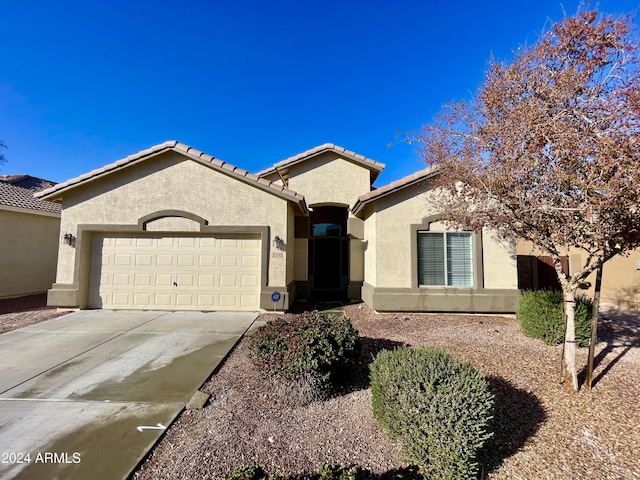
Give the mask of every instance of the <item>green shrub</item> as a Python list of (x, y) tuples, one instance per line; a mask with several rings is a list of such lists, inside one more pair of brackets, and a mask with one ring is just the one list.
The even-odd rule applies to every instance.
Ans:
[(477, 452), (491, 435), (487, 428), (493, 411), (493, 395), (485, 378), (469, 364), (455, 360), (441, 349), (431, 348), (414, 349), (403, 347), (398, 349), (383, 351), (378, 354), (371, 366), (371, 385), (373, 414), (390, 438), (400, 441), (409, 459), (417, 464), (425, 478), (463, 479), (476, 477), (478, 470), (476, 459)]
[(263, 377), (285, 380), (297, 380), (303, 383), (314, 383), (328, 385), (348, 368), (352, 367), (358, 356), (361, 346), (358, 334), (346, 316), (339, 316), (313, 311), (297, 316), (290, 320), (282, 318), (271, 321), (261, 328), (248, 339), (248, 344), (250, 355)]
[[(523, 291), (518, 304), (517, 316), (523, 333), (527, 336), (539, 339), (550, 345), (556, 345), (562, 343), (564, 336), (564, 326), (563, 295), (561, 291), (539, 290), (537, 291)], [(589, 346), (591, 331), (591, 321), (593, 309), (593, 304), (590, 299), (580, 296), (576, 296), (575, 312), (576, 332), (576, 340), (579, 347)]]
[(231, 475), (227, 476), (225, 480), (261, 480), (267, 477), (265, 472), (261, 466), (257, 465), (251, 466), (242, 466), (235, 468)]
[(287, 477), (276, 475), (268, 475), (261, 466), (257, 465), (249, 467), (245, 466), (236, 468), (231, 475), (226, 477), (227, 480), (369, 480), (374, 478), (373, 474), (369, 471), (357, 466), (343, 467), (327, 464), (325, 464), (318, 472), (314, 473), (303, 470), (299, 473)]

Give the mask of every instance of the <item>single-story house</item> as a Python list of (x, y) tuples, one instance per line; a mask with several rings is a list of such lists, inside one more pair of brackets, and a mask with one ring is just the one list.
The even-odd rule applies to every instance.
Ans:
[(55, 186), (54, 182), (27, 175), (1, 175), (0, 183), (0, 299), (17, 297), (43, 293), (50, 289), (56, 275), (60, 222), (60, 205), (34, 198), (34, 193)]
[(72, 308), (234, 310), (274, 309), (274, 297), (278, 309), (287, 308), (295, 300), (337, 297), (363, 301), (378, 310), (489, 312), (515, 312), (518, 297), (515, 246), (501, 241), (490, 232), (449, 231), (437, 219), (439, 213), (430, 206), (433, 172), (427, 169), (377, 189), (372, 186), (385, 165), (332, 144), (324, 144), (253, 174), (176, 141), (168, 141), (40, 192), (38, 198), (62, 204), (61, 235), (67, 242), (59, 245), (57, 278), (48, 294), (49, 305)]

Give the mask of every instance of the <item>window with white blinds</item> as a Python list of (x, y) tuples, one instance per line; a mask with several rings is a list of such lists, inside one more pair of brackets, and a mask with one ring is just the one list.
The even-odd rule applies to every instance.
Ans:
[(472, 235), (467, 232), (418, 232), (418, 281), (420, 286), (434, 286), (473, 287), (473, 281)]

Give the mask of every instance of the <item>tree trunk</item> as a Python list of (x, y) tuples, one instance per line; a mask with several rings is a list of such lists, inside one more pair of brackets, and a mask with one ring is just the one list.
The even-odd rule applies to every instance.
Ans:
[(563, 361), (564, 365), (565, 381), (566, 385), (576, 391), (579, 389), (576, 364), (576, 351), (575, 328), (575, 296), (576, 286), (570, 284), (564, 287), (564, 310), (566, 318), (566, 327), (564, 343), (564, 357)]
[(591, 327), (591, 337), (589, 349), (588, 364), (585, 382), (586, 387), (590, 390), (592, 387), (594, 363), (595, 346), (597, 342), (597, 332), (599, 308), (600, 295), (602, 279), (602, 265), (597, 269), (593, 303), (593, 307)]

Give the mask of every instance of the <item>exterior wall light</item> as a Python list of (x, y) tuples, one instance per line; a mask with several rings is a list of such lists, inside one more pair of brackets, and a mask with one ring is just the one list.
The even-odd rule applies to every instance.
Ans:
[(275, 248), (279, 250), (285, 250), (286, 246), (285, 242), (278, 236), (277, 236), (273, 239), (272, 246)]
[(72, 245), (75, 243), (75, 239), (77, 238), (70, 233), (65, 233), (61, 238), (61, 244)]

